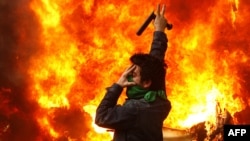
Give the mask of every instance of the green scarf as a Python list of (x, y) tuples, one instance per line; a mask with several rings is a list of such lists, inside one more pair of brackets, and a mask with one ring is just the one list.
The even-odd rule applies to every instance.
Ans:
[[(157, 96), (158, 96), (163, 99), (166, 100), (166, 96), (165, 91), (161, 90), (156, 91), (152, 91), (142, 88), (141, 86), (135, 85), (136, 86), (131, 86), (127, 87), (127, 89), (126, 93), (128, 98), (134, 99), (138, 99), (143, 98), (148, 102), (153, 102), (155, 101)], [(129, 83), (130, 82), (134, 81), (132, 80), (132, 76), (129, 76), (128, 79)]]

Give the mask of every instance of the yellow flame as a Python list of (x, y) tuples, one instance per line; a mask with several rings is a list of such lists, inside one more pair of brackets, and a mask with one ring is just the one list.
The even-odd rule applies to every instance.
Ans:
[[(80, 72), (82, 71), (80, 66), (84, 64), (89, 73), (89, 69), (99, 75), (89, 78), (102, 83), (101, 84), (91, 83), (84, 87), (91, 87), (91, 92), (95, 97), (83, 105), (81, 102), (80, 106), (92, 117), (91, 125), (93, 129), (86, 133), (87, 137), (82, 140), (111, 140), (113, 132), (107, 132), (107, 129), (101, 128), (94, 124), (95, 111), (97, 106), (105, 93), (105, 87), (116, 81), (119, 73), (129, 65), (128, 59), (132, 52), (137, 51), (146, 51), (147, 45), (152, 40), (137, 39), (142, 41), (135, 42), (126, 38), (132, 36), (128, 31), (132, 22), (138, 21), (139, 17), (133, 16), (129, 6), (124, 6), (108, 3), (96, 6), (94, 0), (87, 0), (82, 2), (81, 6), (86, 15), (96, 20), (88, 19), (81, 19), (83, 24), (83, 28), (95, 27), (87, 30), (91, 30), (89, 37), (90, 43), (81, 42), (75, 39), (76, 35), (69, 33), (61, 23), (65, 13), (61, 5), (65, 5), (68, 2), (43, 0), (33, 0), (31, 7), (38, 16), (42, 29), (41, 38), (41, 48), (36, 56), (32, 58), (31, 65), (29, 72), (32, 77), (33, 84), (31, 88), (33, 99), (36, 99), (41, 108), (48, 109), (55, 107), (65, 107), (70, 108), (69, 94), (72, 92), (72, 86), (76, 82)], [(179, 31), (177, 38), (172, 38), (169, 43), (169, 53), (176, 52), (167, 56), (167, 59), (177, 63), (168, 68), (168, 73), (172, 76), (167, 77), (169, 91), (168, 96), (172, 104), (172, 109), (168, 117), (164, 123), (164, 126), (179, 128), (188, 128), (195, 124), (206, 121), (212, 124), (216, 124), (216, 105), (219, 103), (222, 108), (226, 108), (232, 115), (236, 112), (242, 110), (244, 107), (240, 98), (234, 98), (233, 95), (239, 91), (240, 87), (238, 83), (237, 73), (228, 62), (235, 62), (235, 58), (241, 62), (245, 62), (249, 61), (247, 55), (240, 51), (229, 52), (225, 51), (226, 59), (220, 60), (223, 64), (217, 64), (217, 54), (212, 48), (215, 41), (216, 25), (223, 22), (223, 18), (217, 15), (224, 15), (224, 10), (220, 11), (220, 7), (223, 7), (229, 3), (232, 9), (226, 14), (230, 15), (234, 24), (236, 20), (236, 13), (238, 9), (239, 1), (235, 0), (230, 0), (229, 2), (219, 1), (212, 10), (212, 13), (208, 23), (204, 23), (198, 19), (194, 20), (193, 23)], [(60, 135), (50, 125), (47, 116), (38, 117), (39, 124), (50, 133), (52, 137), (57, 137)], [(152, 34), (145, 34), (143, 38), (150, 39)], [(78, 49), (79, 45), (84, 47), (84, 54), (81, 54), (82, 50)], [(122, 103), (124, 100), (122, 96), (118, 103)], [(138, 44), (143, 47), (135, 49)], [(152, 31), (152, 26), (147, 29)], [(171, 39), (172, 32), (168, 35)], [(82, 97), (86, 95), (84, 90)], [(69, 137), (68, 140), (75, 140)], [(94, 24), (91, 26), (85, 26), (90, 24)], [(177, 46), (174, 50), (174, 46)]]
[(54, 1), (44, 0), (40, 0), (42, 1), (37, 0), (33, 0), (33, 1), (30, 6), (36, 13), (40, 19), (41, 23), (42, 24), (44, 28), (53, 28), (57, 27), (60, 23), (60, 20), (61, 16), (58, 9), (59, 8), (58, 4), (53, 2)]
[(41, 127), (45, 129), (45, 133), (47, 130), (51, 136), (55, 138), (56, 138), (60, 135), (52, 128), (48, 128), (48, 127), (52, 127), (51, 126), (47, 118), (45, 117), (40, 117), (38, 120), (39, 124), (40, 122)]

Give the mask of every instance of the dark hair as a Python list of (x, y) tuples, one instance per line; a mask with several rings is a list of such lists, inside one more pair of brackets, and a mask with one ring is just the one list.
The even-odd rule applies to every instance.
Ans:
[(165, 90), (165, 83), (166, 67), (167, 67), (164, 61), (157, 58), (149, 54), (148, 54), (139, 53), (135, 54), (130, 57), (130, 61), (134, 64), (138, 65), (141, 69), (140, 76), (141, 74), (141, 82), (150, 80), (151, 82), (151, 86), (148, 88), (151, 90)]

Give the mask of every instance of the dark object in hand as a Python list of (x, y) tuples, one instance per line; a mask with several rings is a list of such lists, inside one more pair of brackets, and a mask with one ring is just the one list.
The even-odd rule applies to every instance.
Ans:
[[(156, 15), (154, 14), (154, 10), (139, 29), (136, 34), (138, 35), (138, 36), (142, 34), (143, 32), (147, 27), (152, 20), (156, 18)], [(169, 30), (171, 30), (173, 26), (172, 24), (167, 23), (166, 28)]]

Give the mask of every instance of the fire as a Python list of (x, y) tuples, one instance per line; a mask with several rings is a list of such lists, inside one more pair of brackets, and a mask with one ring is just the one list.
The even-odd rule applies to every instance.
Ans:
[(41, 126), (45, 126), (41, 128), (45, 128), (45, 131), (48, 130), (49, 133), (52, 137), (56, 138), (60, 135), (52, 128), (50, 128), (48, 129), (48, 127), (52, 127), (51, 126), (47, 118), (43, 118), (43, 119), (38, 118), (38, 122), (39, 122)]
[[(33, 138), (28, 138), (23, 140), (67, 140), (108, 141), (112, 139), (113, 131), (99, 127), (94, 124), (95, 110), (106, 92), (105, 88), (116, 82), (123, 70), (129, 65), (129, 57), (135, 52), (148, 52), (152, 39), (153, 25), (149, 26), (140, 37), (135, 34), (148, 15), (154, 10), (157, 3), (140, 1), (108, 1), (80, 0), (66, 1), (32, 0), (27, 8), (29, 13), (33, 13), (37, 24), (36, 31), (36, 37), (29, 42), (29, 37), (24, 29), (29, 27), (18, 28), (17, 34), (21, 34), (17, 46), (15, 57), (17, 62), (12, 71), (22, 75), (14, 79), (9, 88), (4, 85), (0, 85), (0, 101), (5, 104), (0, 109), (6, 119), (0, 122), (0, 138), (16, 140), (8, 131), (12, 128), (12, 121), (18, 119), (28, 125), (33, 124), (27, 131), (35, 129)], [(173, 23), (173, 29), (167, 32), (169, 40), (166, 61), (168, 65), (167, 76), (167, 93), (172, 105), (172, 110), (164, 123), (165, 127), (187, 130), (197, 123), (206, 122), (206, 129), (210, 130), (217, 125), (218, 107), (224, 112), (228, 111), (236, 124), (249, 124), (249, 112), (246, 112), (250, 105), (249, 84), (249, 47), (248, 31), (245, 27), (249, 24), (247, 20), (249, 8), (248, 2), (237, 0), (206, 2), (186, 2), (178, 1), (161, 1), (167, 5), (166, 14), (170, 23)], [(15, 86), (21, 76), (25, 78), (22, 82), (26, 82), (20, 96), (25, 104), (18, 101), (16, 105), (12, 105), (12, 98), (20, 91)], [(22, 46), (35, 42), (31, 50)], [(118, 103), (124, 102), (125, 95), (123, 93)], [(23, 58), (25, 52), (33, 52)], [(22, 58), (27, 64), (20, 63)], [(8, 71), (8, 64), (0, 62), (5, 65)], [(20, 8), (15, 14), (23, 10)], [(26, 105), (31, 108), (25, 109)], [(21, 135), (17, 133), (13, 136)]]

